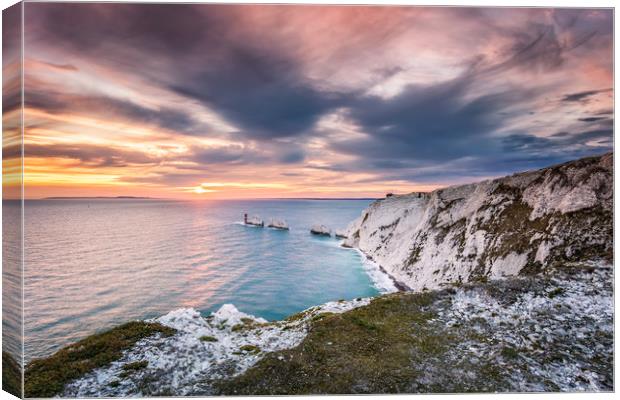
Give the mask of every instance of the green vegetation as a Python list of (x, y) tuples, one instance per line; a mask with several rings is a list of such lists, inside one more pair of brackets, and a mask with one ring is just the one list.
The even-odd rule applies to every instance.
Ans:
[[(507, 344), (495, 335), (513, 335), (508, 315), (504, 315), (502, 322), (493, 322), (498, 313), (492, 313), (491, 319), (482, 316), (456, 320), (446, 325), (445, 314), (451, 307), (457, 290), (448, 288), (443, 290), (418, 293), (396, 293), (375, 298), (370, 304), (341, 314), (324, 313), (309, 320), (309, 332), (301, 344), (294, 348), (267, 354), (254, 366), (241, 375), (213, 382), (209, 394), (232, 395), (270, 395), (388, 393), (425, 393), (514, 391), (516, 371), (527, 381), (539, 384), (547, 390), (558, 390), (557, 384), (537, 373), (541, 367), (557, 360), (545, 358), (549, 356), (584, 360), (572, 343), (559, 339), (550, 343), (531, 338), (531, 346), (519, 347)], [(535, 293), (539, 296), (548, 296), (550, 277), (539, 277), (463, 284), (459, 291), (478, 290), (509, 305), (520, 300), (523, 293)], [(587, 368), (604, 376), (613, 359), (604, 352), (600, 361), (589, 363)], [(534, 319), (526, 322), (520, 320), (518, 325), (524, 334), (541, 323)], [(592, 337), (608, 347), (614, 342), (601, 331)], [(514, 314), (515, 320), (520, 319), (521, 314)]]
[[(165, 336), (170, 336), (174, 334), (175, 330), (157, 323), (151, 323), (139, 321), (134, 321), (122, 325), (105, 332), (90, 336), (74, 344), (64, 348), (47, 358), (34, 360), (27, 365), (25, 376), (25, 397), (52, 397), (61, 393), (65, 384), (95, 369), (106, 365), (119, 359), (124, 351), (134, 345), (139, 340), (159, 333)], [(129, 368), (136, 368), (136, 364)], [(133, 363), (126, 366), (139, 363)]]
[(239, 350), (242, 352), (250, 353), (255, 354), (259, 353), (261, 351), (259, 347), (254, 345), (244, 345), (239, 348)]
[(299, 321), (307, 317), (307, 316), (311, 310), (304, 310), (304, 311), (288, 316), (284, 321), (290, 322), (294, 322)]
[(334, 314), (330, 312), (323, 312), (325, 313), (320, 313), (316, 315), (311, 318), (311, 321), (317, 321), (326, 317), (327, 317)]
[(22, 397), (21, 382), (21, 369), (18, 364), (8, 352), (2, 351), (2, 389), (18, 397)]
[(406, 263), (407, 266), (412, 266), (420, 260), (421, 253), (423, 250), (426, 243), (428, 237), (428, 233), (424, 232), (425, 233), (418, 233), (416, 239), (414, 240), (414, 244)]
[(135, 361), (137, 362), (133, 362), (123, 365), (123, 368), (122, 366), (123, 372), (118, 377), (125, 378), (129, 376), (133, 373), (133, 372), (141, 370), (147, 367), (148, 365), (148, 361)]
[(455, 341), (455, 337), (432, 322), (435, 315), (430, 308), (438, 300), (436, 291), (422, 294), (394, 294), (377, 298), (368, 305), (343, 314), (320, 313), (321, 318), (313, 319), (309, 334), (301, 345), (293, 349), (268, 354), (254, 367), (239, 377), (217, 383), (216, 394), (271, 394), (350, 393), (397, 393), (409, 390), (409, 383), (417, 377), (422, 377), (423, 371), (418, 368), (425, 359), (438, 357), (445, 353), (448, 341)]
[(219, 340), (215, 337), (206, 335), (200, 337), (199, 340), (207, 342), (216, 342)]
[(557, 296), (562, 294), (566, 291), (564, 289), (560, 288), (555, 288), (555, 289), (548, 293), (548, 297), (552, 299), (553, 298), (557, 297)]
[(147, 367), (148, 365), (148, 361), (144, 360), (145, 361), (139, 361), (133, 362), (126, 364), (122, 367), (124, 371), (135, 371), (143, 369)]
[(507, 346), (503, 347), (501, 353), (504, 358), (511, 359), (517, 358), (519, 354), (519, 352), (516, 348)]

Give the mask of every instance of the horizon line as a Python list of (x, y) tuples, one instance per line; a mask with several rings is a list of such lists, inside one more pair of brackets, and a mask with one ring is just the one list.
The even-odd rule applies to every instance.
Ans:
[[(380, 197), (269, 197), (247, 198), (186, 198), (164, 197), (136, 196), (50, 196), (48, 197), (23, 198), (23, 200), (70, 200), (90, 199), (95, 200), (99, 199), (104, 200), (108, 199), (111, 200), (164, 200), (187, 201), (201, 201), (205, 200), (220, 201), (256, 200), (377, 200), (385, 197), (386, 196)], [(22, 200), (21, 198), (14, 198), (12, 199), (3, 199), (6, 200)]]

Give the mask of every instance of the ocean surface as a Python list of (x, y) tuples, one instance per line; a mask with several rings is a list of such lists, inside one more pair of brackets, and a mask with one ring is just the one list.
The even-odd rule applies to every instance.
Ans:
[[(51, 354), (59, 348), (91, 334), (130, 320), (157, 317), (180, 307), (194, 307), (205, 315), (227, 303), (232, 303), (241, 311), (274, 320), (328, 301), (376, 295), (379, 291), (366, 271), (367, 263), (356, 251), (340, 248), (337, 239), (310, 235), (309, 228), (316, 223), (325, 224), (334, 230), (346, 227), (372, 201), (368, 200), (287, 200), (209, 201), (200, 202), (128, 199), (60, 199), (25, 201), (25, 346), (26, 360)], [(290, 231), (243, 226), (243, 212), (259, 215), (267, 222), (271, 217), (284, 218), (290, 226)]]

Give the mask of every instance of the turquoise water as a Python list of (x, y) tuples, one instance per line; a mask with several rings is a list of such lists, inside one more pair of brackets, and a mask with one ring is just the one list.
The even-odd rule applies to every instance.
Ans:
[[(48, 355), (58, 348), (95, 332), (129, 320), (158, 316), (180, 307), (193, 307), (206, 314), (230, 302), (242, 311), (271, 320), (278, 319), (312, 306), (333, 300), (370, 296), (379, 293), (363, 269), (363, 261), (357, 252), (340, 248), (337, 240), (310, 235), (309, 226), (319, 223), (335, 229), (343, 228), (360, 214), (370, 200), (276, 200), (185, 202), (178, 201), (109, 199), (89, 200), (27, 200), (25, 207), (25, 343), (26, 359)], [(240, 225), (244, 212), (260, 215), (266, 221), (271, 217), (285, 218), (290, 226), (290, 232)]]

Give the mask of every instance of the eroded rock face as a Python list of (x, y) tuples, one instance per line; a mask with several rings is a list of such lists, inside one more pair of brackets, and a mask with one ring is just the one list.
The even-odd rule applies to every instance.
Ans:
[(586, 158), (536, 171), (522, 173), (494, 180), (442, 189), (426, 194), (415, 193), (391, 197), (374, 202), (348, 227), (346, 245), (358, 248), (378, 263), (397, 280), (416, 290), (439, 288), (448, 283), (472, 281), (538, 272), (560, 262), (606, 257), (611, 259), (613, 231), (612, 205), (613, 187), (613, 153), (601, 156)]

